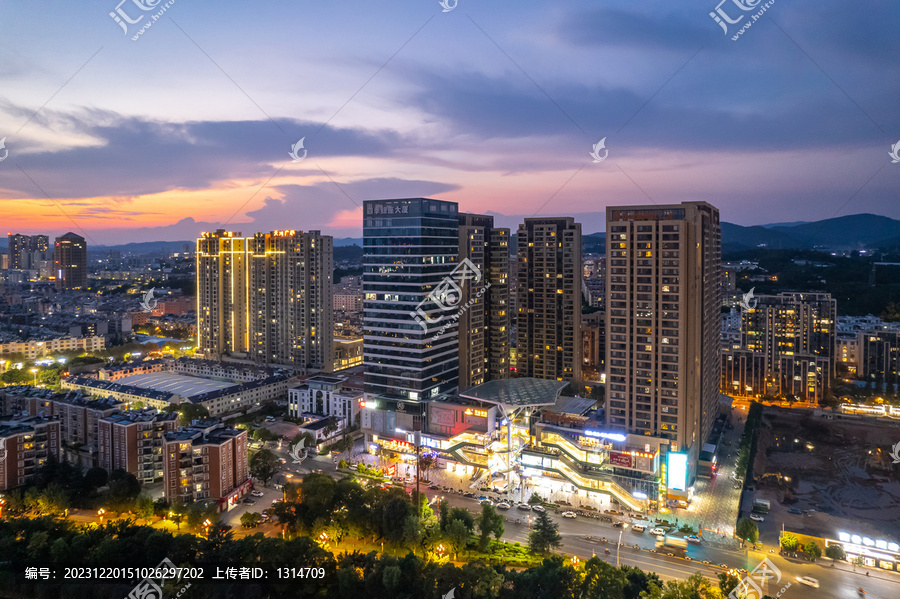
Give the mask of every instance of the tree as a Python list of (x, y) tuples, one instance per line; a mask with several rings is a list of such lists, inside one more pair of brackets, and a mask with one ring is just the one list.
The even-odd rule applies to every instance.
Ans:
[(737, 586), (742, 581), (739, 577), (729, 572), (718, 573), (719, 588), (724, 595), (729, 595)]
[(254, 455), (250, 463), (250, 472), (251, 476), (260, 480), (265, 487), (270, 479), (274, 476), (278, 469), (279, 465), (278, 459), (272, 451), (263, 448)]
[(141, 491), (141, 484), (133, 474), (127, 472), (123, 469), (116, 469), (110, 474), (106, 494), (106, 499), (111, 509), (121, 512), (130, 510)]
[(782, 537), (781, 541), (781, 545), (785, 550), (790, 551), (796, 551), (799, 545), (799, 541), (797, 537), (790, 533), (785, 533)]
[(581, 597), (587, 597), (620, 598), (624, 596), (624, 592), (627, 582), (625, 571), (607, 563), (596, 556), (584, 563), (584, 576), (581, 583)]
[(193, 420), (209, 417), (209, 410), (200, 404), (186, 402), (178, 405), (174, 410), (179, 412), (179, 424), (185, 427), (189, 426)]
[(623, 595), (624, 599), (640, 599), (641, 593), (649, 590), (651, 583), (661, 588), (662, 582), (658, 575), (654, 572), (646, 572), (637, 567), (622, 565), (621, 570), (625, 573), (626, 579), (626, 584), (623, 590)]
[(42, 514), (49, 514), (53, 515), (63, 513), (69, 506), (69, 497), (67, 492), (60, 486), (55, 483), (51, 483), (48, 487), (41, 492), (38, 498), (37, 505), (38, 511)]
[(176, 529), (180, 531), (180, 524), (184, 521), (186, 514), (186, 509), (183, 503), (177, 503), (172, 506), (171, 519), (176, 525)]
[(155, 510), (154, 501), (152, 497), (145, 495), (140, 495), (135, 501), (135, 512), (137, 516), (146, 520), (150, 520), (154, 514)]
[(420, 457), (418, 463), (421, 477), (427, 480), (427, 474), (428, 470), (432, 468), (436, 463), (436, 457), (432, 454), (425, 454)]
[(543, 499), (535, 492), (533, 492), (528, 501), (529, 504), (532, 504), (543, 503)]
[(458, 557), (459, 552), (466, 547), (470, 534), (470, 529), (466, 527), (465, 523), (461, 520), (457, 519), (453, 519), (449, 523), (445, 532), (448, 543), (453, 550), (455, 557)]
[(736, 534), (742, 539), (752, 543), (756, 543), (759, 537), (758, 527), (754, 521), (748, 518), (743, 518), (738, 521), (736, 528)]
[(504, 533), (503, 517), (490, 505), (484, 504), (482, 507), (482, 511), (477, 524), (480, 531), (479, 544), (479, 550), (483, 552), (488, 548), (491, 533), (498, 541)]
[(831, 544), (826, 547), (825, 556), (833, 560), (846, 560), (846, 554), (842, 546), (835, 544)]
[(254, 512), (247, 512), (241, 515), (240, 519), (242, 527), (249, 528), (253, 528), (257, 527), (262, 520), (262, 515), (258, 513)]
[(558, 531), (558, 525), (544, 512), (539, 512), (534, 522), (532, 531), (529, 535), (529, 546), (532, 552), (544, 554), (552, 548), (560, 547), (562, 538)]
[(803, 548), (804, 552), (812, 561), (814, 561), (822, 556), (822, 551), (818, 544), (813, 541), (809, 541)]
[(108, 473), (104, 468), (97, 467), (93, 467), (88, 469), (84, 476), (83, 482), (84, 486), (89, 492), (104, 486), (107, 484), (109, 478)]

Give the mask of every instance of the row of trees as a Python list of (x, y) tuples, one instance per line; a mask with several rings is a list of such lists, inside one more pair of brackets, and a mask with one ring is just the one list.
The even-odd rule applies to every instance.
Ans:
[[(103, 599), (126, 596), (136, 584), (131, 580), (52, 581), (25, 580), (25, 565), (117, 567), (154, 567), (167, 558), (179, 566), (206, 566), (206, 578), (191, 580), (190, 596), (198, 598), (233, 596), (252, 599), (274, 596), (383, 599), (436, 598), (450, 596), (463, 599), (722, 599), (729, 580), (713, 583), (697, 573), (686, 580), (663, 583), (656, 574), (625, 566), (617, 568), (595, 557), (576, 567), (559, 555), (547, 556), (539, 565), (519, 571), (478, 561), (460, 566), (424, 559), (412, 553), (399, 557), (386, 554), (352, 552), (335, 555), (308, 537), (285, 539), (266, 537), (260, 533), (238, 539), (222, 527), (214, 524), (207, 536), (168, 533), (128, 521), (109, 522), (102, 526), (80, 527), (49, 518), (0, 520), (0, 551), (4, 557), (0, 577), (7, 588), (16, 588), (24, 596)], [(265, 580), (211, 581), (216, 566), (321, 568), (325, 577), (279, 579), (272, 570)], [(173, 596), (186, 582), (168, 582), (164, 589), (166, 596)]]

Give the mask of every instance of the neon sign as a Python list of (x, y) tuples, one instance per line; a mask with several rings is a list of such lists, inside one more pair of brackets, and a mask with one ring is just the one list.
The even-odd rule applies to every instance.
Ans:
[(622, 434), (610, 433), (606, 433), (597, 431), (589, 430), (585, 430), (584, 433), (587, 436), (606, 439), (619, 442), (623, 442), (626, 440), (626, 436)]
[(463, 412), (467, 415), (473, 415), (477, 417), (487, 418), (488, 414), (489, 413), (485, 410), (468, 408)]

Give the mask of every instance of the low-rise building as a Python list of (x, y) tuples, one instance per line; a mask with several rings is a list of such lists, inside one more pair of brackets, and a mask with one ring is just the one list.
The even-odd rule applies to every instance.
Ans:
[(251, 488), (247, 448), (247, 431), (225, 428), (219, 423), (207, 421), (177, 432), (165, 433), (163, 440), (163, 478), (165, 499), (170, 502), (188, 502), (206, 499), (217, 500), (221, 512), (234, 507)]
[(22, 416), (15, 418), (0, 418), (0, 491), (4, 491), (33, 482), (40, 469), (50, 456), (60, 459), (60, 423), (58, 417), (45, 418), (33, 416)]
[(177, 413), (158, 413), (152, 409), (126, 411), (108, 416), (100, 420), (98, 426), (98, 466), (110, 471), (121, 468), (134, 475), (142, 482), (150, 483), (163, 479), (163, 441), (165, 433), (173, 433), (178, 430)]

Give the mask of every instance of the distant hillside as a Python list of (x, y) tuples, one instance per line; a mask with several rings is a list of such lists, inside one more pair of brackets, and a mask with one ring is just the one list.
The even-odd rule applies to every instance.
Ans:
[(870, 214), (858, 214), (793, 225), (789, 224), (780, 224), (748, 227), (722, 222), (722, 239), (723, 253), (763, 247), (770, 249), (877, 249), (891, 245), (896, 246), (900, 240), (900, 221), (882, 216)]

